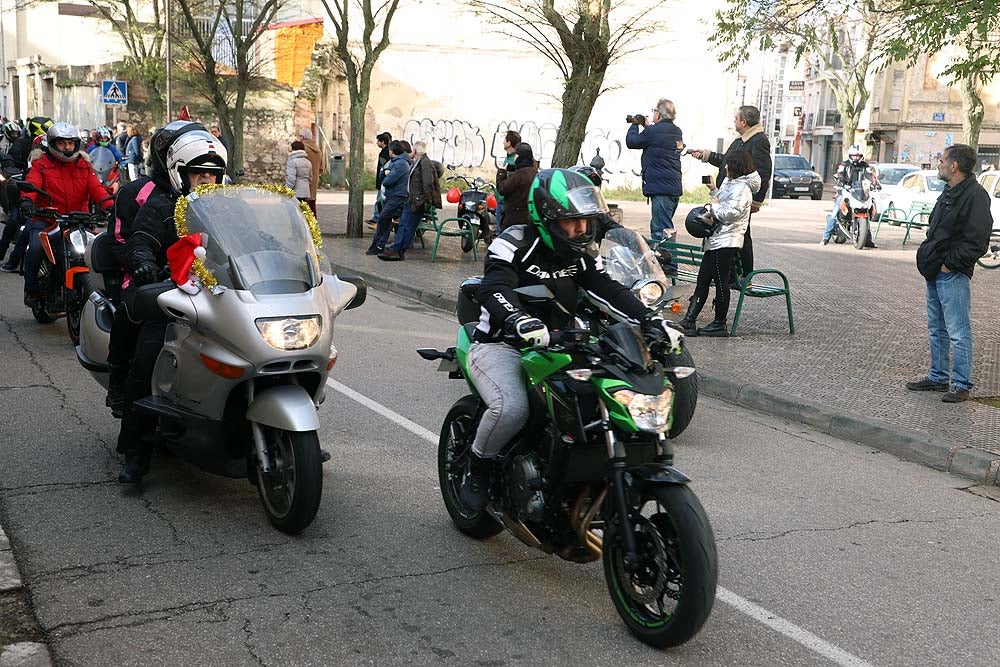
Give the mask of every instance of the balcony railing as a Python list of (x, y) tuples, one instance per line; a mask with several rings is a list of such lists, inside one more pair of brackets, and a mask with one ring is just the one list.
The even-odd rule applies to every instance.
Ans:
[(815, 113), (808, 113), (805, 117), (803, 128), (804, 131), (812, 131), (814, 123), (814, 119)]
[[(225, 21), (221, 21), (217, 30), (212, 39), (212, 54), (217, 62), (226, 66), (236, 68), (236, 56), (234, 40), (228, 26)], [(173, 35), (180, 38), (192, 38), (191, 28), (183, 17), (179, 17), (171, 22)], [(200, 34), (205, 35), (209, 34), (214, 23), (214, 18), (201, 18), (195, 20)], [(253, 25), (254, 19), (245, 17), (241, 22), (244, 35), (248, 33)], [(251, 66), (255, 65), (257, 61), (257, 47), (255, 43), (250, 55)]]
[(826, 110), (824, 114), (824, 119), (823, 126), (838, 128), (842, 127), (842, 118), (840, 113), (835, 110)]

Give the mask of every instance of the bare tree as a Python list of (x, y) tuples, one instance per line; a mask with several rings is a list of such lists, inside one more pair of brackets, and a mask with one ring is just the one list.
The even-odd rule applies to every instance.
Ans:
[(566, 0), (557, 4), (555, 0), (510, 0), (503, 2), (492, 0), (468, 0), (470, 6), (477, 12), (485, 15), (498, 25), (502, 34), (530, 46), (556, 66), (563, 79), (561, 118), (552, 159), (552, 167), (568, 167), (576, 164), (586, 132), (586, 127), (597, 99), (605, 91), (604, 82), (607, 71), (611, 65), (637, 50), (636, 40), (640, 35), (653, 31), (654, 23), (646, 19), (648, 8), (619, 19), (620, 11), (615, 12), (615, 24), (612, 29), (612, 0)]
[(243, 166), (244, 113), (247, 94), (261, 77), (260, 71), (261, 61), (256, 54), (256, 47), (267, 25), (273, 22), (284, 0), (175, 0), (180, 10), (178, 43), (190, 58), (191, 82), (214, 107), (222, 133), (232, 139), (228, 168), (231, 175)]
[(709, 41), (714, 44), (722, 62), (733, 70), (746, 59), (750, 46), (757, 45), (763, 50), (771, 50), (782, 44), (789, 44), (797, 59), (806, 56), (822, 77), (827, 80), (835, 96), (843, 125), (843, 145), (845, 153), (854, 141), (861, 115), (871, 97), (869, 82), (881, 62), (876, 46), (883, 30), (892, 19), (876, 8), (874, 0), (819, 0), (812, 2), (774, 0), (761, 4), (760, 0), (729, 0), (727, 6), (716, 15)]
[[(322, 4), (333, 25), (334, 30), (333, 51), (343, 67), (337, 66), (330, 69), (343, 72), (348, 87), (350, 108), (350, 126), (348, 180), (351, 185), (349, 191), (347, 233), (348, 237), (359, 238), (363, 235), (363, 187), (365, 132), (365, 115), (370, 97), (371, 77), (376, 63), (389, 44), (389, 30), (400, 0), (382, 0), (375, 5), (369, 0), (322, 0)], [(360, 29), (351, 30), (352, 18), (362, 25)]]

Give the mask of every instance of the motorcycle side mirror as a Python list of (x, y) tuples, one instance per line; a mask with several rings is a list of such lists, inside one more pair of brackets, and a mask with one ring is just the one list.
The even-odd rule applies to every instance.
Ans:
[(456, 166), (453, 164), (450, 163), (445, 166), (450, 170), (455, 170)]
[(344, 310), (355, 308), (360, 306), (365, 302), (367, 293), (367, 284), (365, 280), (359, 276), (349, 275), (338, 275), (339, 280), (354, 285), (357, 291), (356, 294), (346, 306)]

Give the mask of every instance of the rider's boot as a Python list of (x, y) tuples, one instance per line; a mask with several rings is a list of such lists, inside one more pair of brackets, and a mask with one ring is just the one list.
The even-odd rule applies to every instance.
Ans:
[(706, 326), (698, 329), (698, 336), (723, 337), (728, 337), (729, 335), (727, 325), (725, 319), (715, 319), (713, 322)]
[(698, 335), (696, 321), (698, 316), (705, 304), (706, 299), (693, 296), (689, 299), (689, 307), (684, 317), (679, 324), (684, 329), (685, 334), (694, 336)]
[(121, 484), (131, 484), (136, 485), (140, 483), (144, 475), (149, 472), (149, 465), (150, 457), (148, 452), (140, 453), (133, 452), (126, 457), (126, 461), (118, 475), (118, 482)]
[(108, 392), (106, 398), (106, 404), (111, 410), (114, 418), (119, 419), (122, 417), (125, 401), (124, 386), (128, 371), (128, 366), (122, 366), (114, 364), (109, 364), (109, 381)]
[(463, 478), (459, 491), (459, 498), (464, 506), (473, 511), (480, 511), (484, 509), (489, 499), (489, 482), (492, 465), (491, 460), (482, 458), (474, 452), (470, 451), (469, 455), (468, 468)]

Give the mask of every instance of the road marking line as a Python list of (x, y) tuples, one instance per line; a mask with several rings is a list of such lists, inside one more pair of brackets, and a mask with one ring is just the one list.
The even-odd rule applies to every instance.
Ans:
[[(868, 662), (822, 639), (816, 635), (782, 618), (723, 587), (717, 587), (717, 599), (812, 651), (842, 667), (872, 667)], [(331, 378), (326, 381), (328, 386), (434, 445), (438, 444), (438, 435), (377, 402)]]
[(752, 618), (818, 654), (843, 667), (872, 667), (870, 663), (829, 643), (812, 633), (778, 616), (723, 587), (717, 587), (717, 599), (729, 605)]

